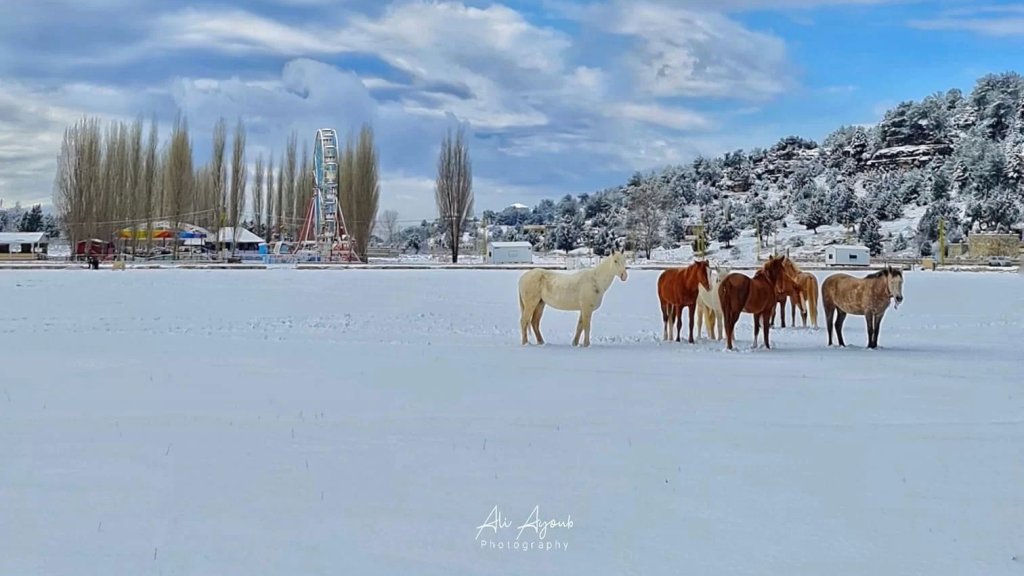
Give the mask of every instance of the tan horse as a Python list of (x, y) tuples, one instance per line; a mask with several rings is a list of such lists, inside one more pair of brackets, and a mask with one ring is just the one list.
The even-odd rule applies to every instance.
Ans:
[(844, 273), (833, 274), (824, 280), (821, 287), (823, 304), (825, 312), (829, 346), (833, 346), (833, 320), (839, 346), (845, 347), (842, 331), (844, 320), (848, 314), (865, 316), (868, 335), (868, 348), (877, 348), (880, 325), (891, 299), (894, 299), (896, 309), (903, 300), (902, 286), (903, 278), (901, 270), (887, 266), (881, 270), (862, 278), (857, 278)]
[[(800, 300), (799, 305), (801, 313), (802, 325), (808, 327), (808, 312), (810, 316), (811, 325), (818, 329), (818, 318), (817, 314), (818, 308), (819, 286), (816, 276), (810, 273), (802, 271), (792, 260), (787, 260), (786, 264), (787, 270), (795, 279)], [(791, 297), (790, 301), (791, 305), (792, 323), (795, 328), (796, 309), (797, 305)], [(784, 314), (784, 308), (779, 312)]]
[(769, 335), (770, 317), (776, 303), (777, 295), (791, 290), (794, 281), (791, 275), (787, 273), (784, 264), (788, 257), (781, 256), (770, 258), (751, 278), (736, 272), (726, 275), (719, 284), (718, 291), (724, 318), (727, 347), (730, 351), (733, 347), (735, 326), (742, 312), (754, 315), (754, 348), (757, 342), (762, 323), (764, 328), (764, 339), (765, 347), (770, 349)]
[(591, 315), (600, 307), (604, 295), (617, 275), (623, 283), (627, 280), (626, 259), (622, 251), (615, 251), (592, 268), (572, 273), (559, 272), (543, 269), (529, 270), (522, 275), (518, 284), (521, 315), (521, 329), (522, 345), (528, 345), (528, 329), (532, 327), (538, 345), (545, 344), (539, 327), (545, 305), (559, 310), (580, 312), (572, 346), (579, 346), (582, 333), (584, 347), (590, 346)]

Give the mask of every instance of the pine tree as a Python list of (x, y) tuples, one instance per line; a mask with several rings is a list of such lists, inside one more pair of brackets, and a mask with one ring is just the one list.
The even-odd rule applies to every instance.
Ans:
[(878, 220), (874, 214), (868, 213), (861, 221), (859, 225), (858, 236), (865, 246), (868, 247), (872, 256), (876, 256), (882, 253), (883, 249), (881, 228)]
[(19, 232), (40, 232), (44, 231), (44, 220), (41, 205), (38, 204), (33, 206), (29, 212), (25, 212), (22, 217), (18, 227)]
[(893, 252), (900, 252), (906, 250), (908, 247), (908, 242), (904, 235), (900, 233), (893, 242), (893, 246), (892, 248)]
[(802, 200), (797, 210), (799, 223), (810, 229), (816, 234), (818, 227), (830, 224), (832, 220), (828, 204), (824, 192), (817, 188), (809, 197)]
[(717, 240), (723, 243), (726, 248), (730, 247), (730, 242), (738, 236), (738, 233), (734, 225), (731, 220), (725, 220), (719, 228), (717, 235)]
[(951, 196), (951, 182), (945, 169), (940, 169), (933, 174), (930, 190), (930, 202), (948, 201)]

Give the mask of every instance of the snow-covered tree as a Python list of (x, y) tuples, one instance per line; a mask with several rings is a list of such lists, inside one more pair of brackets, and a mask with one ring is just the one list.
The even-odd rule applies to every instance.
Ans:
[(811, 230), (816, 234), (818, 227), (830, 224), (832, 220), (825, 191), (821, 188), (813, 187), (811, 193), (806, 197), (801, 200), (797, 207), (797, 214), (799, 223)]
[(32, 207), (30, 211), (24, 213), (18, 227), (18, 231), (23, 232), (40, 232), (44, 231), (44, 220), (41, 205), (36, 204)]
[(883, 239), (879, 222), (874, 214), (868, 213), (861, 221), (858, 227), (858, 237), (865, 246), (868, 247), (872, 256), (876, 256), (882, 253), (883, 249)]
[(906, 250), (908, 247), (908, 242), (905, 236), (901, 233), (896, 236), (893, 242), (892, 248), (893, 252), (900, 252)]
[(644, 252), (648, 260), (652, 250), (661, 244), (665, 204), (665, 194), (655, 181), (646, 180), (635, 186), (631, 186), (628, 190), (628, 227), (638, 249)]

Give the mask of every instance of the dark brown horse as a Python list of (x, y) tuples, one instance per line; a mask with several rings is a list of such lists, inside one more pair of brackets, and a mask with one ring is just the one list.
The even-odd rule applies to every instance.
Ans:
[(880, 325), (891, 298), (895, 300), (897, 308), (903, 300), (902, 288), (903, 278), (901, 270), (887, 266), (881, 270), (862, 278), (857, 278), (844, 273), (834, 274), (825, 279), (821, 286), (823, 306), (825, 311), (829, 346), (833, 346), (833, 320), (839, 346), (845, 347), (842, 331), (843, 324), (848, 314), (865, 316), (868, 335), (868, 348), (877, 348)]
[(739, 273), (730, 273), (721, 280), (718, 290), (725, 322), (725, 329), (728, 349), (733, 349), (735, 326), (742, 312), (751, 313), (754, 317), (754, 347), (757, 347), (757, 340), (762, 323), (764, 328), (764, 339), (765, 347), (770, 349), (769, 331), (771, 315), (777, 301), (778, 295), (793, 290), (794, 279), (786, 271), (785, 266), (786, 256), (770, 258), (751, 278)]
[(658, 293), (663, 320), (663, 337), (665, 341), (672, 340), (672, 325), (675, 324), (675, 341), (680, 341), (682, 322), (682, 308), (689, 308), (689, 343), (694, 343), (693, 330), (699, 285), (710, 291), (710, 285), (708, 276), (709, 266), (708, 261), (696, 261), (687, 267), (666, 269), (659, 277), (658, 284)]

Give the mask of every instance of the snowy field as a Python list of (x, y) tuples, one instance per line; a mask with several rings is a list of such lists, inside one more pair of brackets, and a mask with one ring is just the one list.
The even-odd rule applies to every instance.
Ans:
[[(548, 347), (518, 346), (516, 271), (84, 271), (0, 271), (0, 575), (510, 574), (993, 575), (1024, 573), (1024, 386), (1022, 379), (1024, 277), (1015, 274), (907, 273), (904, 305), (884, 317), (878, 350), (868, 351), (862, 317), (847, 321), (848, 349), (827, 349), (824, 329), (773, 329), (774, 350), (752, 350), (749, 315), (738, 328), (740, 350), (728, 353), (720, 342), (661, 343), (654, 271), (633, 271), (627, 283), (615, 281), (594, 319), (593, 348), (570, 348), (575, 315), (548, 310), (543, 325)], [(536, 505), (541, 520), (572, 520), (572, 527), (523, 528)], [(482, 528), (497, 505), (501, 529)]]

